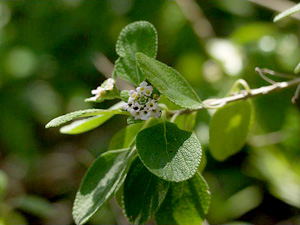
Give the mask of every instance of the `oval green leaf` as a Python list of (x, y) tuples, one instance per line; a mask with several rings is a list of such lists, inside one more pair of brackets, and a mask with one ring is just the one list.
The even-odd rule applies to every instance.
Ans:
[(100, 155), (89, 169), (84, 177), (76, 196), (73, 207), (73, 217), (76, 224), (83, 224), (100, 208), (109, 200), (122, 184), (126, 176), (126, 172), (128, 165), (128, 163), (132, 156), (134, 151), (127, 149), (122, 149), (120, 150), (110, 151)]
[(142, 53), (138, 53), (136, 54), (138, 65), (145, 77), (150, 81), (153, 86), (159, 90), (159, 92), (166, 96), (169, 100), (182, 107), (192, 109), (196, 109), (202, 106), (201, 102), (197, 94), (183, 77), (174, 69), (154, 59), (149, 57)]
[(163, 180), (154, 175), (147, 170), (141, 162), (138, 156), (133, 162), (124, 183), (123, 195), (124, 209), (126, 215), (130, 222), (134, 224), (144, 224), (153, 217), (161, 205), (167, 194), (169, 186), (169, 182)]
[(161, 224), (188, 225), (197, 225), (202, 224), (208, 211), (210, 203), (210, 193), (206, 182), (198, 171), (193, 178), (183, 182), (177, 183), (172, 183), (170, 187), (166, 198), (156, 215), (156, 220), (157, 224)]
[(179, 129), (175, 124), (168, 122), (163, 122), (143, 130), (138, 134), (136, 142), (137, 149), (140, 159), (150, 172), (165, 180), (179, 182), (191, 178), (196, 172), (201, 160), (202, 148), (195, 134)]
[(139, 72), (136, 66), (136, 59), (135, 55), (137, 52), (141, 52), (151, 57), (156, 57), (157, 49), (157, 33), (155, 27), (151, 23), (144, 21), (139, 21), (130, 24), (125, 27), (121, 32), (118, 39), (116, 47), (116, 53), (120, 56), (115, 63), (114, 73), (114, 77), (118, 76), (136, 86), (144, 80), (144, 76)]
[(246, 141), (247, 135), (251, 127), (251, 123), (253, 119), (254, 113), (253, 107), (249, 100), (245, 101), (240, 101), (228, 104), (221, 108), (216, 111), (212, 117), (210, 124), (209, 135), (209, 146), (212, 156), (216, 159), (221, 161), (226, 159), (230, 156), (238, 152), (244, 145)]
[(121, 57), (128, 57), (134, 59), (137, 52), (141, 52), (151, 57), (155, 57), (157, 52), (157, 33), (155, 27), (150, 23), (146, 21), (138, 21), (130, 24), (125, 27), (121, 32), (118, 39), (116, 46), (116, 50), (117, 54)]

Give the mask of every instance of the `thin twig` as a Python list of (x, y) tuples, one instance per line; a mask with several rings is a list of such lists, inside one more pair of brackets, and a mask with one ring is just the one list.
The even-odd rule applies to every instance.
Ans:
[(293, 79), (297, 77), (298, 77), (300, 76), (289, 74), (285, 74), (274, 71), (267, 68), (261, 68), (260, 71), (261, 69), (262, 73), (278, 77), (284, 78)]
[(168, 112), (168, 115), (171, 116), (175, 114), (188, 114), (194, 111), (199, 111), (204, 109), (215, 108), (221, 107), (229, 103), (254, 97), (269, 94), (278, 91), (286, 89), (300, 84), (300, 78), (292, 80), (283, 82), (278, 82), (274, 84), (268, 86), (264, 86), (256, 89), (251, 89), (249, 93), (247, 91), (243, 90), (237, 94), (232, 96), (222, 98), (218, 99), (210, 99), (203, 101), (203, 105), (197, 109), (195, 110), (184, 109), (178, 110), (172, 110)]
[[(295, 6), (295, 3), (291, 1), (287, 0), (247, 0), (249, 1), (267, 8), (278, 12), (281, 12), (294, 6)], [(290, 16), (296, 19), (299, 20), (300, 20), (300, 14), (298, 13), (296, 13), (292, 15)]]
[(264, 75), (264, 73), (261, 68), (256, 67), (255, 70), (255, 72), (259, 74), (261, 78), (271, 84), (275, 84), (277, 82), (273, 80)]

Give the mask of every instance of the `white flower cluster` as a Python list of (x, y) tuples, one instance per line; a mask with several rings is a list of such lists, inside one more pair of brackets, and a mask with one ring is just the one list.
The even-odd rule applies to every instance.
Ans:
[(157, 102), (159, 100), (159, 96), (157, 94), (153, 94), (152, 96), (153, 88), (150, 84), (148, 87), (148, 83), (144, 81), (140, 84), (140, 86), (136, 88), (136, 91), (132, 90), (129, 93), (129, 97), (128, 102), (123, 105), (123, 109), (130, 112), (132, 116), (134, 116), (135, 120), (147, 120), (151, 117), (159, 118), (161, 115), (161, 110)]
[(89, 99), (89, 100), (93, 100), (96, 101), (96, 100), (101, 98), (105, 96), (104, 95), (108, 92), (113, 90), (114, 88), (115, 80), (111, 78), (110, 78), (103, 82), (104, 85), (99, 86), (94, 90), (91, 91), (91, 93), (96, 96), (94, 96), (90, 98)]

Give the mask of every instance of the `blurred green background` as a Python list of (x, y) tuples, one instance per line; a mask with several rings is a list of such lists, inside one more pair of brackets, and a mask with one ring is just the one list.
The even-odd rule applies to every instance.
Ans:
[[(112, 63), (116, 60), (115, 43), (122, 28), (132, 21), (147, 20), (157, 28), (159, 38), (158, 59), (176, 68), (196, 90), (202, 99), (224, 96), (238, 77), (247, 80), (252, 89), (268, 84), (254, 72), (255, 66), (264, 67), (285, 73), (292, 73), (299, 60), (299, 21), (290, 18), (273, 25), (272, 20), (277, 13), (270, 9), (280, 2), (286, 4), (299, 1), (275, 0), (266, 8), (245, 0), (200, 0), (196, 1), (146, 0), (24, 0), (5, 1), (1, 0), (0, 5), (0, 193), (0, 224), (73, 224), (71, 216), (72, 203), (83, 175), (96, 156), (107, 149), (110, 138), (126, 124), (126, 117), (116, 116), (96, 130), (76, 136), (61, 135), (57, 129), (46, 130), (44, 126), (50, 119), (72, 111), (94, 107), (106, 108), (116, 102), (110, 101), (95, 105), (83, 101), (105, 78), (111, 75)], [(300, 173), (299, 112), (290, 100), (295, 90), (291, 89), (254, 99), (256, 114), (254, 129), (249, 136), (247, 144), (240, 153), (223, 162), (216, 162), (208, 153), (208, 128), (210, 113), (200, 112), (197, 119), (196, 132), (206, 152), (206, 165), (202, 164), (203, 174), (209, 184), (212, 194), (212, 203), (207, 219), (209, 224), (227, 224), (231, 221), (244, 221), (231, 224), (300, 224)], [(129, 224), (112, 200), (108, 205), (93, 217), (88, 224)], [(271, 2), (255, 0), (254, 2)]]

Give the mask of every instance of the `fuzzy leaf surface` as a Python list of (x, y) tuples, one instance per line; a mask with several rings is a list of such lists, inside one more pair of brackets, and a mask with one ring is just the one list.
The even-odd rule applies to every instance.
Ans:
[(221, 161), (226, 159), (230, 156), (238, 152), (244, 145), (246, 141), (247, 135), (251, 127), (252, 122), (254, 114), (253, 106), (248, 99), (247, 101), (240, 101), (228, 104), (221, 108), (216, 111), (212, 117), (209, 127), (209, 145), (212, 156), (216, 159)]
[(76, 196), (73, 207), (73, 217), (76, 224), (83, 224), (100, 208), (109, 200), (122, 184), (126, 176), (126, 170), (128, 166), (128, 163), (131, 158), (133, 154), (133, 151), (129, 149), (120, 149), (122, 150), (109, 151), (99, 156), (89, 169), (84, 177)]
[(149, 57), (142, 53), (137, 53), (136, 55), (139, 68), (140, 68), (144, 76), (150, 81), (153, 86), (159, 90), (159, 92), (166, 96), (169, 100), (182, 107), (192, 109), (196, 109), (202, 106), (201, 102), (197, 94), (184, 78), (174, 69), (154, 59)]
[(163, 122), (140, 131), (137, 137), (136, 144), (138, 153), (141, 160), (148, 170), (157, 176), (165, 180), (179, 182), (191, 178), (196, 172), (201, 160), (202, 151), (201, 146), (195, 134), (187, 131), (181, 130), (174, 124), (169, 122)]
[(155, 214), (161, 205), (167, 194), (169, 186), (169, 182), (166, 181), (159, 178), (147, 170), (138, 157), (132, 163), (124, 184), (123, 195), (125, 213), (130, 222), (134, 224), (143, 224), (150, 220)]
[(138, 72), (136, 65), (136, 58), (135, 54), (138, 52), (142, 52), (150, 57), (155, 57), (157, 52), (157, 33), (155, 27), (151, 23), (144, 21), (140, 21), (129, 24), (125, 27), (121, 32), (118, 39), (116, 47), (116, 53), (120, 56), (115, 63), (114, 76), (119, 76), (125, 80), (137, 86), (137, 85), (144, 80), (144, 76)]
[(184, 225), (188, 224), (191, 225), (197, 225), (202, 224), (208, 211), (210, 203), (210, 193), (206, 182), (199, 172), (197, 172), (194, 177), (186, 181), (178, 183), (172, 183), (170, 186), (169, 191), (162, 205), (158, 211), (156, 215), (156, 220), (157, 224), (161, 225), (165, 224)]

